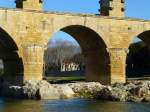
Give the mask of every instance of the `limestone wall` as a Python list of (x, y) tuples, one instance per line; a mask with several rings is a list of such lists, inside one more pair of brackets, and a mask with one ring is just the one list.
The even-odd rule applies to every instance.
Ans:
[[(99, 50), (103, 47), (103, 49), (115, 48), (116, 49), (124, 48), (128, 49), (129, 46), (134, 37), (146, 31), (150, 30), (150, 21), (146, 21), (142, 20), (125, 18), (114, 17), (114, 18), (110, 17), (106, 17), (93, 15), (78, 14), (60, 13), (51, 12), (33, 11), (29, 10), (9, 9), (4, 9), (0, 8), (0, 27), (11, 36), (13, 41), (14, 41), (18, 48), (17, 52), (19, 57), (22, 58), (24, 67), (24, 79), (28, 80), (31, 79), (39, 80), (42, 78), (43, 56), (44, 50), (47, 46), (48, 41), (53, 34), (54, 33), (60, 30), (66, 31), (71, 34), (75, 36), (79, 40), (79, 44), (86, 46), (88, 51), (94, 51)], [(109, 65), (111, 74), (114, 73), (115, 68), (111, 68), (114, 64), (114, 60), (113, 56), (117, 57), (116, 60), (121, 55), (125, 56), (124, 51), (118, 53), (114, 53), (118, 51), (114, 51), (112, 56), (111, 53), (108, 49), (107, 51), (110, 56), (110, 61)], [(125, 80), (125, 57), (120, 60), (122, 64), (121, 71), (115, 72), (116, 78), (118, 74), (121, 74), (122, 82), (126, 81)], [(102, 44), (97, 42), (97, 37), (101, 39), (105, 45), (105, 47), (103, 46), (97, 47)], [(69, 26), (73, 26), (72, 25), (81, 27), (77, 28), (76, 26), (76, 30), (69, 30)], [(100, 54), (95, 53), (95, 56), (90, 59), (95, 57), (98, 58)], [(99, 79), (99, 76), (96, 76), (95, 79)], [(95, 35), (99, 35), (96, 37), (92, 37)], [(97, 72), (99, 68), (95, 68)], [(85, 33), (79, 31), (84, 31), (85, 28)]]

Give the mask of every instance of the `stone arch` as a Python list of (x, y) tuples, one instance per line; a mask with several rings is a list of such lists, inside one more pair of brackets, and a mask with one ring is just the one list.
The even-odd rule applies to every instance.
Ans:
[[(103, 48), (107, 48), (107, 46), (104, 41), (98, 33), (97, 33), (93, 30), (87, 27), (79, 25), (70, 25), (72, 26), (68, 26), (61, 29), (60, 30), (65, 32), (69, 34), (77, 40), (77, 41), (80, 45), (83, 51), (90, 50), (98, 49)], [(85, 37), (83, 38), (81, 37)], [(86, 40), (85, 38), (86, 37)]]
[(125, 47), (128, 48), (129, 48), (130, 45), (133, 41), (135, 37), (137, 37), (143, 41), (144, 41), (144, 38), (141, 37), (146, 37), (146, 33), (147, 35), (150, 31), (150, 30), (146, 30), (142, 31), (144, 30), (140, 31), (142, 30), (138, 31), (134, 33), (131, 33), (133, 34), (129, 36), (129, 39), (128, 46)]
[(62, 31), (72, 36), (79, 44), (82, 50), (83, 55), (85, 56), (86, 64), (86, 80), (89, 81), (98, 81), (104, 84), (109, 83), (110, 83), (110, 70), (109, 66), (110, 62), (109, 55), (107, 51), (107, 46), (103, 39), (98, 33), (91, 29), (87, 27), (80, 25), (69, 25), (71, 26), (66, 26), (62, 28), (60, 28), (60, 31)]
[(150, 30), (146, 30), (148, 31), (145, 31), (137, 35), (137, 37), (144, 41), (148, 46), (150, 42)]
[[(128, 46), (128, 50), (134, 38), (137, 37), (143, 41), (143, 42), (146, 46), (144, 47), (144, 50), (143, 50), (140, 50), (139, 53), (134, 54), (133, 60), (128, 57), (131, 55), (130, 50), (126, 58), (126, 64), (127, 62), (126, 70), (126, 74), (129, 74), (131, 70), (129, 69), (133, 68), (131, 65), (132, 63), (132, 66), (135, 66), (134, 64), (135, 62), (136, 61), (136, 67), (137, 66), (140, 64), (143, 66), (145, 66), (144, 68), (148, 67), (149, 70), (150, 66), (150, 65), (143, 65), (141, 64), (145, 64), (143, 63), (139, 63), (145, 61), (142, 59), (146, 59), (146, 56), (145, 58), (141, 56), (145, 55), (144, 54), (144, 51), (145, 50), (145, 52), (147, 52), (146, 54), (150, 56), (150, 30), (145, 30), (147, 31), (143, 31), (139, 33), (138, 33), (133, 37), (132, 37), (130, 42)], [(134, 76), (138, 75), (136, 76), (140, 76), (144, 75), (142, 73), (150, 72), (150, 71), (142, 71), (142, 67), (139, 68), (135, 67), (133, 67), (136, 68), (132, 70), (134, 72), (132, 73), (136, 75)], [(139, 62), (136, 60), (138, 58)], [(141, 53), (142, 51), (142, 55)], [(138, 57), (140, 57), (139, 59)]]
[(22, 60), (19, 56), (18, 51), (18, 47), (16, 43), (13, 39), (14, 38), (10, 36), (4, 29), (0, 28), (0, 59), (2, 59), (4, 64), (4, 73), (1, 78), (5, 81), (7, 81), (7, 83), (18, 84), (16, 85), (23, 83), (23, 73), (24, 69)]

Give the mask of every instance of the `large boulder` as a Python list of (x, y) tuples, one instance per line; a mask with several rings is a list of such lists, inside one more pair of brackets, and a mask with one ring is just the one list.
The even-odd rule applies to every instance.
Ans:
[(147, 82), (134, 82), (136, 86), (133, 87), (129, 89), (129, 91), (131, 94), (131, 95), (139, 97), (145, 97), (150, 96), (150, 88), (149, 84), (150, 86), (149, 82), (145, 81)]
[(37, 99), (38, 93), (37, 95), (37, 90), (39, 89), (38, 85), (37, 87), (38, 81), (35, 81), (29, 80), (30, 81), (25, 81), (24, 84), (23, 88), (22, 86), (23, 90), (23, 93), (25, 98), (33, 99)]
[(47, 100), (54, 99), (60, 99), (60, 95), (57, 89), (50, 85), (48, 86), (41, 86), (38, 91), (37, 93), (39, 98), (42, 99), (49, 99)]
[(149, 88), (147, 87), (142, 87), (138, 86), (135, 88), (130, 89), (130, 93), (134, 96), (141, 97), (149, 96), (150, 94)]
[(142, 102), (150, 102), (150, 97), (144, 97), (142, 100)]
[(107, 87), (102, 88), (99, 92), (97, 92), (94, 96), (94, 98), (102, 100), (112, 100), (112, 96), (111, 89)]
[(97, 82), (82, 82), (80, 83), (75, 83), (69, 84), (69, 85), (75, 93), (77, 97), (86, 98), (93, 98), (95, 95), (96, 94), (104, 87), (99, 83)]
[(60, 95), (57, 89), (52, 86), (53, 85), (48, 82), (44, 80), (43, 80), (38, 83), (39, 91), (38, 89), (38, 94), (41, 100), (42, 99), (60, 99)]
[(129, 102), (140, 102), (144, 99), (136, 96), (129, 96), (127, 100)]
[(38, 99), (36, 98), (41, 99), (58, 99), (60, 98), (60, 94), (58, 93), (57, 89), (52, 86), (51, 84), (44, 80), (40, 81), (26, 81), (24, 86), (23, 87), (23, 91), (26, 98), (33, 99)]
[(116, 88), (112, 88), (111, 93), (111, 99), (114, 101), (123, 101), (123, 102), (127, 101), (128, 97), (128, 93), (129, 94), (127, 90), (126, 92), (126, 90), (122, 88), (123, 89), (119, 88), (115, 87)]
[(73, 92), (72, 88), (65, 84), (61, 84), (63, 85), (56, 85), (53, 87), (57, 88), (58, 91), (60, 95), (60, 98), (63, 99), (73, 98), (75, 95), (74, 90)]
[(121, 88), (124, 89), (127, 91), (129, 91), (133, 88), (136, 88), (138, 86), (136, 84), (132, 83), (128, 83), (124, 84), (125, 85)]

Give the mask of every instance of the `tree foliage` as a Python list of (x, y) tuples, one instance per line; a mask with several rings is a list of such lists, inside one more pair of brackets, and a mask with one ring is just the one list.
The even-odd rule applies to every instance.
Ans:
[(68, 61), (76, 63), (81, 65), (82, 67), (84, 62), (83, 54), (82, 56), (80, 46), (74, 44), (74, 43), (67, 41), (56, 41), (55, 43), (51, 42), (53, 43), (49, 43), (50, 45), (45, 52), (44, 58), (45, 64), (45, 71), (53, 70), (54, 71), (59, 71), (62, 64), (66, 61)]

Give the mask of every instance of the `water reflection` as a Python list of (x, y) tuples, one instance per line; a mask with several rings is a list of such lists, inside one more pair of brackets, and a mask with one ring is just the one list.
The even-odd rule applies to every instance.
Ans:
[(16, 100), (8, 99), (10, 100), (6, 99), (8, 100), (4, 99), (2, 105), (0, 102), (0, 112), (44, 112), (42, 108), (41, 102), (39, 101), (33, 101), (29, 100), (25, 101), (21, 100)]
[(2, 99), (1, 101), (0, 99), (0, 112), (150, 112), (150, 107), (149, 109), (150, 103), (129, 103), (111, 102), (102, 101), (86, 100), (77, 99), (69, 100), (54, 100), (42, 101), (24, 100), (7, 100)]

